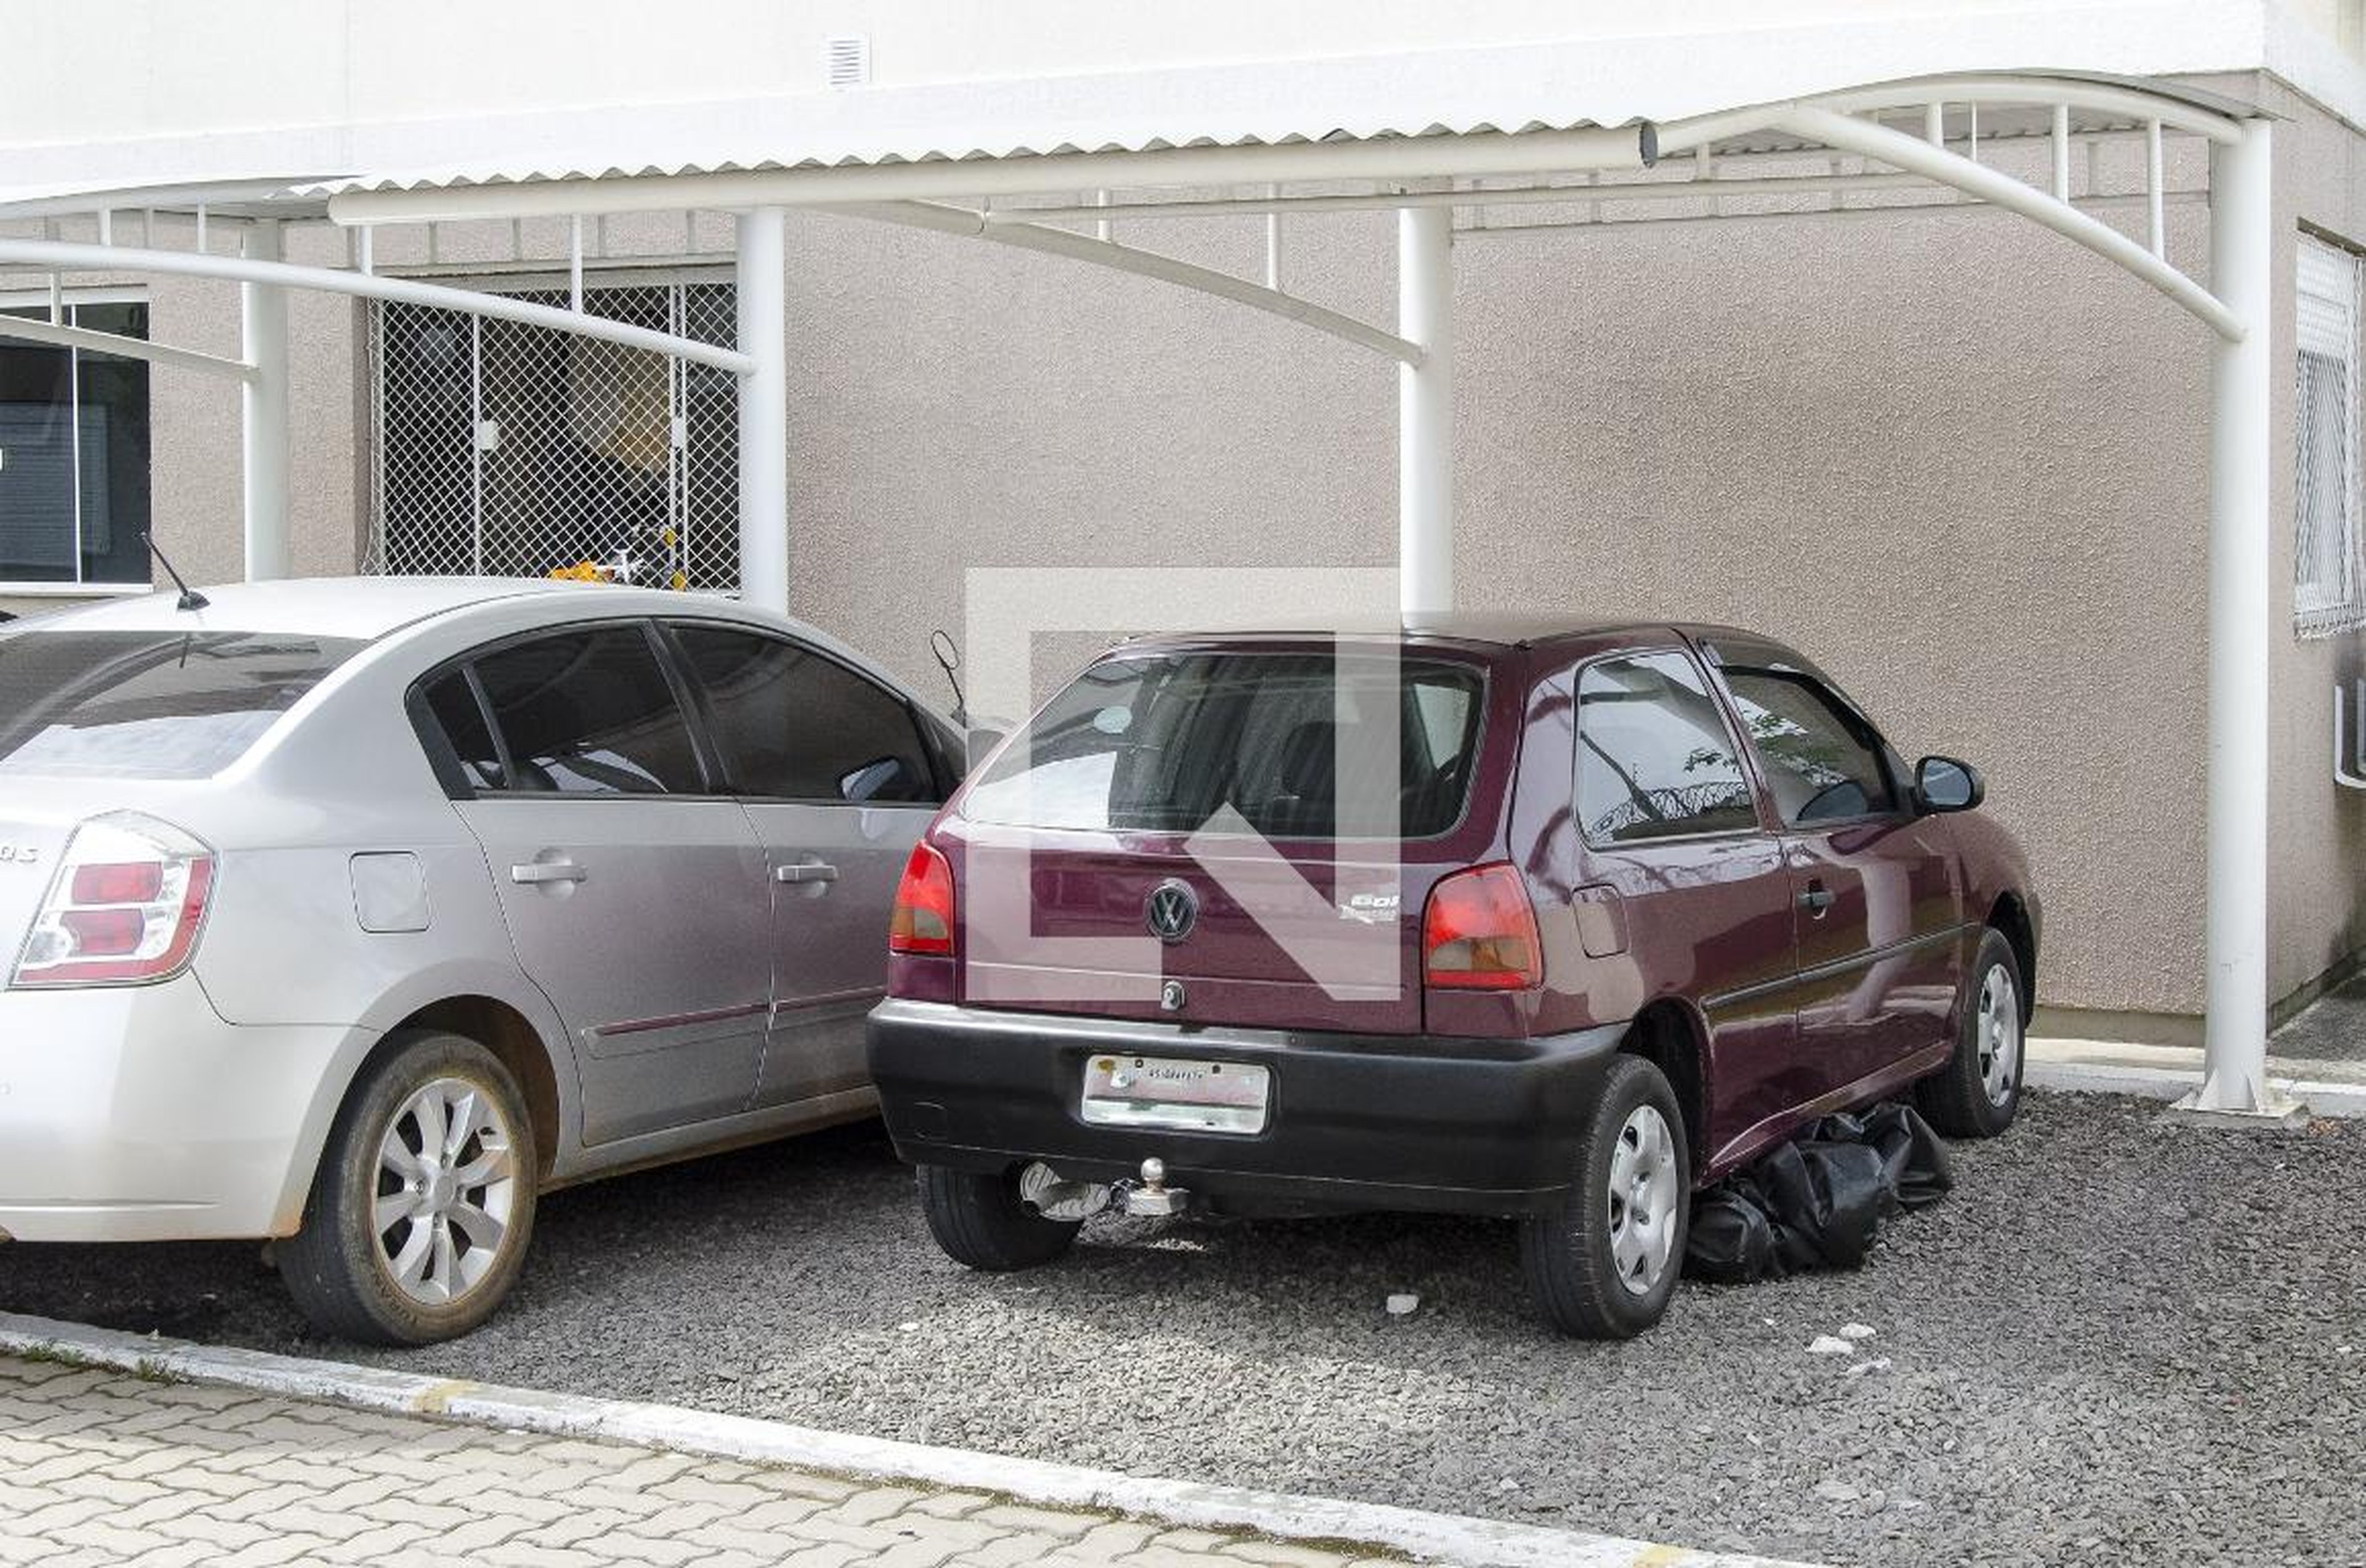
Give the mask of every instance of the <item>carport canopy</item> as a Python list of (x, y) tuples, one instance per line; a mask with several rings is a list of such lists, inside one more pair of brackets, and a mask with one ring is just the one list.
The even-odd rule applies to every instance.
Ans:
[[(1867, 220), (1932, 203), (1987, 206), (2040, 225), (2156, 289), (2212, 343), (2208, 550), (2207, 987), (2204, 1079), (2190, 1103), (2216, 1112), (2281, 1114), (2265, 1073), (2272, 251), (2270, 119), (2252, 107), (2143, 75), (1950, 69), (1931, 45), (1871, 51), (1902, 73), (1876, 83), (1832, 82), (1826, 54), (1729, 51), (1705, 66), (1667, 39), (1613, 51), (1548, 47), (1065, 78), (1023, 94), (984, 84), (545, 117), (500, 156), (418, 167), (327, 169), (0, 192), (0, 219), (47, 219), (46, 238), (0, 240), (0, 266), (47, 277), (51, 321), (0, 320), (0, 332), (238, 380), (243, 401), (246, 573), (266, 579), (287, 572), (287, 289), (308, 288), (543, 325), (715, 366), (737, 376), (741, 594), (785, 611), (795, 515), (788, 457), (784, 213), (804, 207), (1019, 247), (1214, 295), (1393, 360), (1398, 370), (1399, 583), (1408, 615), (1453, 607), (1454, 259), (1456, 244), (1627, 224), (1787, 212), (1845, 212)], [(737, 347), (727, 348), (602, 319), (583, 310), (583, 227), (603, 214), (718, 209), (737, 214)], [(373, 236), (390, 225), (553, 218), (571, 220), (570, 305), (554, 307), (377, 270)], [(239, 283), (244, 328), (239, 359), (84, 331), (54, 308), (66, 276), (89, 272), (191, 276)], [(1364, 321), (1290, 290), (1288, 226), (1369, 209), (1397, 214), (1396, 320)], [(1247, 215), (1266, 225), (1263, 274), (1237, 276), (1161, 253), (1155, 240), (1174, 224)], [(2165, 208), (2193, 200), (2210, 207), (2207, 285), (2170, 258)], [(325, 222), (351, 231), (350, 266), (298, 265), (280, 259), (285, 225)], [(1952, 63), (1992, 64), (2003, 38)], [(140, 244), (116, 243), (137, 213)]]

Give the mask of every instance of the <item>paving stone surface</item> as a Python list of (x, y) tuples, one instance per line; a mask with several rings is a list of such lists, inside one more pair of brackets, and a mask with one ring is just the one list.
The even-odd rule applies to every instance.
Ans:
[(211, 1565), (470, 1562), (494, 1568), (602, 1568), (602, 1564), (912, 1568), (1222, 1568), (1286, 1563), (1301, 1568), (1380, 1568), (1401, 1561), (1014, 1504), (983, 1493), (873, 1483), (579, 1439), (496, 1430), (0, 1356), (0, 1563)]

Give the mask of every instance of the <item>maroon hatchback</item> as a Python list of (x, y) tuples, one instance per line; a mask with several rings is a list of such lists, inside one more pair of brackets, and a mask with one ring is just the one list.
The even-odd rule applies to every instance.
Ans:
[(1908, 1091), (1943, 1133), (1992, 1136), (2015, 1115), (2041, 921), (2022, 852), (1982, 814), (1978, 773), (1942, 756), (1908, 769), (1857, 706), (1798, 654), (1744, 631), (1673, 626), (1520, 626), (1457, 620), (1376, 641), (1287, 635), (1151, 639), (1115, 649), (1084, 671), (970, 778), (912, 854), (893, 920), (890, 998), (870, 1018), (869, 1062), (898, 1152), (917, 1166), (928, 1224), (947, 1254), (973, 1268), (1007, 1270), (1055, 1258), (1094, 1212), (1424, 1210), (1517, 1217), (1527, 1278), (1543, 1315), (1571, 1334), (1623, 1337), (1658, 1320), (1681, 1270), (1692, 1193), (1820, 1115)]

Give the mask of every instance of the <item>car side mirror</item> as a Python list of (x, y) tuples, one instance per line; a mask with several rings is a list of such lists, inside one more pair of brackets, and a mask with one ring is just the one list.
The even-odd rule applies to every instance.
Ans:
[(1951, 758), (1934, 755), (1925, 757), (1916, 765), (1915, 788), (1919, 804), (1924, 812), (1938, 813), (1965, 811), (1976, 808), (1984, 801), (1985, 786), (1981, 774), (1972, 765)]

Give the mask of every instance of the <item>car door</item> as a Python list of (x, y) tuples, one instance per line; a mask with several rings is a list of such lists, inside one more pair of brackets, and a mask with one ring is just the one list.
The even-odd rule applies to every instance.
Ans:
[(947, 789), (908, 700), (819, 649), (766, 631), (722, 622), (680, 620), (667, 628), (704, 716), (727, 784), (743, 806), (765, 856), (770, 901), (768, 953), (774, 1005), (759, 1077), (758, 1105), (786, 1104), (864, 1087), (863, 1021), (885, 990), (887, 925), (904, 865)]
[(1704, 645), (1742, 722), (1780, 822), (1793, 886), (1800, 976), (1797, 1000), (1801, 1047), (1836, 1089), (1859, 1083), (1944, 1040), (1959, 977), (1960, 881), (1943, 824), (1917, 815), (1887, 745), (1857, 707), (1800, 657), (1775, 645), (1727, 637)]
[(746, 1111), (755, 1091), (770, 999), (770, 910), (764, 856), (738, 803), (711, 791), (681, 700), (647, 622), (619, 621), (574, 626), (493, 646), (443, 674), (423, 693), (476, 788), (455, 807), (484, 849), (520, 964), (569, 1025), (579, 1073), (587, 1145), (661, 1131)]
[[(1584, 877), (1580, 904), (1615, 904), (1623, 931), (1637, 975), (1651, 977), (1659, 990), (1632, 998), (1636, 1010), (1662, 994), (1697, 1002), (1710, 1035), (1706, 1158), (1712, 1159), (1809, 1092), (1799, 1075), (1791, 989), (1795, 970), (1791, 875), (1783, 844), (1764, 823), (1729, 717), (1691, 654), (1674, 648), (1606, 656), (1579, 671), (1574, 804)], [(1589, 955), (1600, 957), (1601, 938), (1586, 936)]]

